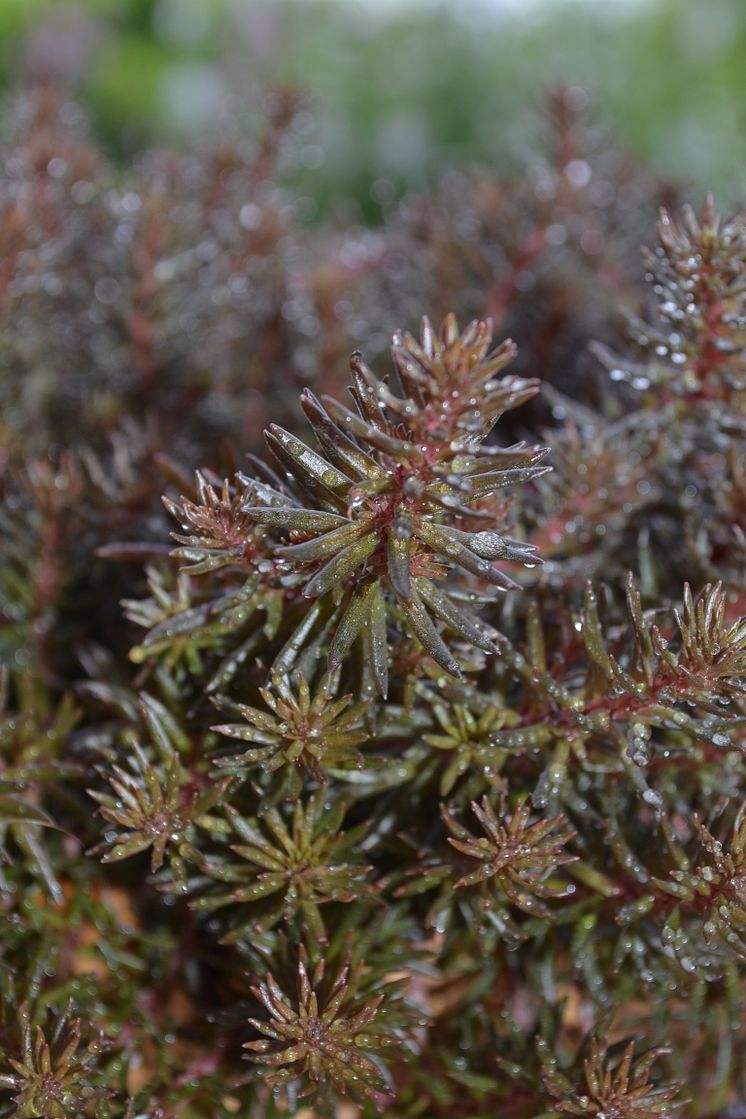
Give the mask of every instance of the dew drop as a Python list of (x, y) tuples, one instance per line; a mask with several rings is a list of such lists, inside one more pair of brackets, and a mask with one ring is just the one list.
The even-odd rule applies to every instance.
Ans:
[(657, 809), (661, 809), (663, 802), (661, 795), (653, 789), (646, 789), (643, 795), (643, 800), (648, 804)]

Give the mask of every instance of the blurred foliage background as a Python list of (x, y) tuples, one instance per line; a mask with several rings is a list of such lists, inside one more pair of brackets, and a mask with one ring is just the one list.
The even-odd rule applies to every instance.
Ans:
[(249, 126), (267, 85), (290, 84), (307, 94), (309, 113), (300, 164), (309, 188), (309, 216), (332, 210), (369, 217), (405, 188), (424, 186), (446, 168), (475, 163), (525, 167), (546, 88), (561, 81), (588, 93), (596, 118), (653, 168), (699, 188), (713, 188), (724, 203), (741, 199), (746, 149), (746, 4), (739, 0), (493, 0), (201, 0), (0, 0), (0, 80), (6, 84), (23, 76), (59, 79), (82, 95), (107, 146), (121, 160), (146, 143), (188, 144), (220, 128)]

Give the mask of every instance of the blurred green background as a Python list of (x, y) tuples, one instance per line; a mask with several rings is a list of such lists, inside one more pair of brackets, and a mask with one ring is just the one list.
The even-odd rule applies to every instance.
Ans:
[(299, 159), (312, 186), (315, 213), (345, 208), (365, 214), (404, 188), (425, 186), (445, 168), (475, 163), (525, 166), (540, 127), (540, 108), (545, 90), (559, 81), (589, 92), (594, 117), (655, 169), (689, 183), (694, 193), (713, 188), (722, 202), (741, 201), (746, 151), (746, 2), (740, 0), (456, 0), (450, 4), (417, 0), (83, 0), (0, 0), (0, 78), (5, 85), (25, 76), (59, 79), (81, 93), (109, 150), (122, 160), (145, 143), (190, 144), (224, 129), (251, 123), (268, 85), (288, 82), (309, 95)]

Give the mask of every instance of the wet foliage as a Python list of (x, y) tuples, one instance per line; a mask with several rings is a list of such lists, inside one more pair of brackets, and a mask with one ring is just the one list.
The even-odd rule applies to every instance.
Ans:
[[(0, 1115), (22, 1119), (256, 1119), (295, 1115), (425, 1117), (736, 1119), (746, 1107), (743, 1013), (746, 973), (746, 697), (745, 218), (719, 219), (714, 204), (664, 213), (640, 290), (631, 287), (639, 224), (657, 188), (613, 153), (585, 153), (565, 94), (550, 101), (557, 151), (540, 176), (513, 183), (485, 173), (452, 200), (410, 202), (373, 234), (302, 228), (273, 159), (292, 134), (292, 102), (282, 98), (254, 146), (180, 158), (148, 154), (120, 180), (78, 128), (71, 105), (43, 90), (17, 104), (3, 163), (2, 401), (0, 822)], [(610, 287), (607, 253), (626, 264)]]

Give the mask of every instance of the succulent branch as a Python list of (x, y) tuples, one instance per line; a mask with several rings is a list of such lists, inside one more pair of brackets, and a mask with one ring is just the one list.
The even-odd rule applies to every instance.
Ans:
[(92, 849), (91, 854), (103, 854), (103, 863), (117, 862), (150, 850), (150, 869), (154, 874), (167, 862), (177, 885), (183, 889), (186, 881), (185, 857), (189, 856), (196, 828), (211, 825), (210, 812), (223, 798), (230, 784), (230, 777), (210, 782), (205, 774), (186, 769), (169, 743), (166, 731), (157, 713), (145, 697), (142, 706), (152, 733), (154, 748), (149, 751), (133, 736), (128, 736), (127, 745), (129, 751), (128, 768), (115, 764), (101, 771), (112, 791), (89, 789), (89, 794), (100, 806), (100, 816), (114, 827), (107, 832), (102, 843)]
[(563, 852), (562, 848), (575, 835), (572, 830), (556, 833), (565, 820), (559, 817), (529, 823), (530, 811), (526, 803), (518, 804), (509, 819), (501, 819), (485, 796), (480, 804), (473, 803), (471, 808), (485, 834), (476, 838), (442, 806), (441, 814), (451, 834), (447, 841), (466, 858), (466, 865), (472, 867), (454, 883), (457, 890), (478, 886), (483, 907), (489, 910), (495, 903), (495, 897), (501, 902), (506, 901), (532, 915), (550, 918), (551, 912), (542, 899), (565, 897), (569, 890), (553, 877), (558, 866), (575, 861), (575, 856)]
[[(746, 810), (742, 807), (734, 823), (730, 839), (726, 845), (716, 839), (701, 822), (695, 821), (702, 850), (701, 856), (691, 864), (680, 847), (678, 851), (680, 866), (671, 871), (669, 880), (658, 880), (657, 886), (676, 900), (680, 906), (701, 918), (703, 935), (708, 944), (716, 938), (728, 946), (742, 959), (746, 959)], [(667, 922), (667, 929), (675, 929), (681, 914), (677, 914)]]
[(389, 1084), (384, 1067), (377, 1058), (377, 1050), (396, 1044), (396, 1040), (376, 1031), (375, 1022), (383, 995), (361, 1005), (355, 999), (355, 973), (345, 964), (333, 979), (325, 980), (325, 967), (322, 960), (310, 975), (303, 961), (298, 965), (297, 991), (294, 997), (286, 995), (271, 976), (253, 992), (269, 1014), (269, 1021), (251, 1019), (250, 1024), (265, 1036), (262, 1040), (246, 1042), (244, 1047), (257, 1055), (253, 1059), (271, 1069), (267, 1082), (282, 1088), (298, 1076), (306, 1080), (305, 1096), (319, 1084), (330, 1083), (342, 1093), (360, 1097), (387, 1093)]
[(658, 322), (633, 324), (643, 351), (651, 354), (650, 362), (619, 361), (601, 347), (597, 351), (617, 379), (628, 378), (637, 389), (646, 390), (651, 387), (668, 399), (684, 396), (736, 403), (744, 388), (743, 348), (746, 336), (746, 225), (743, 214), (724, 222), (716, 212), (712, 198), (708, 196), (699, 219), (689, 205), (684, 207), (679, 221), (663, 209), (658, 228), (657, 248), (644, 255), (657, 303)]
[(24, 1004), (18, 1009), (21, 1032), (21, 1050), (17, 1057), (4, 1054), (9, 1070), (0, 1076), (0, 1087), (12, 1091), (16, 1119), (72, 1119), (76, 1116), (95, 1114), (96, 1102), (109, 1094), (97, 1084), (96, 1065), (102, 1045), (101, 1039), (92, 1041), (85, 1049), (81, 1048), (81, 1019), (60, 1019), (50, 1040), (40, 1026), (32, 1027), (28, 1006)]
[(563, 1079), (545, 1073), (545, 1081), (552, 1095), (558, 1098), (557, 1108), (561, 1113), (579, 1116), (595, 1116), (599, 1119), (615, 1116), (619, 1119), (653, 1119), (671, 1114), (674, 1099), (678, 1093), (678, 1088), (671, 1086), (655, 1086), (650, 1079), (652, 1066), (662, 1053), (654, 1050), (634, 1061), (634, 1043), (630, 1041), (616, 1062), (609, 1060), (607, 1051), (594, 1040), (591, 1044), (589, 1057), (584, 1062), (585, 1083), (582, 1088), (565, 1093)]
[(294, 799), (300, 790), (302, 773), (308, 773), (318, 782), (327, 783), (327, 768), (363, 767), (363, 760), (357, 748), (368, 738), (362, 722), (368, 703), (354, 703), (351, 694), (336, 698), (335, 677), (325, 677), (313, 694), (305, 678), (301, 677), (296, 691), (287, 676), (275, 673), (268, 688), (261, 689), (260, 693), (266, 707), (265, 711), (242, 704), (236, 708), (247, 724), (219, 724), (212, 729), (227, 737), (254, 743), (253, 747), (237, 755), (220, 758), (215, 763), (234, 772), (243, 772), (259, 765), (270, 775), (279, 774), (279, 788), (287, 799)]
[(437, 619), (460, 637), (486, 651), (494, 651), (494, 630), (459, 606), (441, 581), (455, 567), (502, 591), (516, 585), (493, 561), (507, 561), (531, 567), (540, 561), (531, 545), (496, 532), (485, 504), (504, 487), (527, 482), (549, 469), (539, 465), (547, 449), (522, 443), (505, 448), (484, 444), (498, 418), (533, 395), (539, 386), (533, 381), (498, 376), (514, 353), (509, 344), (490, 352), (491, 326), (473, 321), (461, 335), (453, 317), (448, 317), (437, 335), (425, 319), (419, 343), (410, 336), (395, 336), (391, 350), (401, 386), (400, 396), (378, 380), (356, 354), (351, 362), (354, 412), (328, 397), (323, 404), (308, 390), (300, 400), (320, 448), (315, 451), (276, 425), (267, 432), (269, 448), (292, 485), (256, 488), (264, 503), (243, 510), (256, 523), (291, 536), (274, 550), (307, 598), (329, 602), (335, 617), (329, 652), (330, 670), (340, 667), (358, 636), (365, 634), (365, 648), (379, 693), (385, 697), (388, 686), (387, 626), (391, 606), (401, 622), (446, 671), (460, 676), (460, 668), (435, 623)]
[[(245, 818), (229, 805), (226, 810), (234, 835), (240, 842), (230, 844), (230, 853), (221, 858), (200, 859), (200, 868), (208, 879), (228, 887), (218, 891), (211, 889), (192, 904), (201, 912), (211, 912), (227, 906), (238, 906), (241, 917), (223, 938), (225, 943), (300, 917), (318, 943), (323, 944), (328, 940), (321, 907), (330, 902), (349, 902), (374, 893), (369, 878), (372, 868), (362, 863), (358, 847), (367, 829), (364, 824), (346, 833), (340, 830), (346, 807), (341, 800), (333, 809), (325, 806), (325, 792), (319, 791), (311, 796), (305, 805), (297, 799), (288, 825), (277, 809), (268, 809), (258, 820)], [(243, 918), (243, 909), (249, 907), (249, 917)]]

